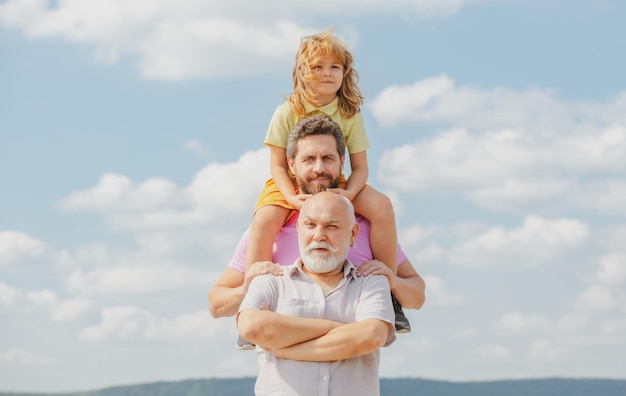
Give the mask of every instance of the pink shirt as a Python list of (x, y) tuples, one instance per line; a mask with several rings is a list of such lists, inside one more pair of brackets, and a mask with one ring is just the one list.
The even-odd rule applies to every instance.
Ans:
[[(275, 239), (274, 248), (273, 262), (283, 265), (291, 265), (300, 257), (296, 225), (298, 214), (294, 214), (279, 232)], [(373, 259), (369, 240), (370, 232), (370, 224), (368, 220), (362, 217), (357, 215), (356, 219), (359, 225), (359, 233), (355, 242), (354, 246), (350, 248), (348, 255), (348, 259), (356, 266)], [(245, 274), (245, 265), (250, 229), (248, 228), (240, 240), (229, 266), (234, 269)], [(398, 265), (404, 262), (407, 258), (399, 245), (398, 248)]]

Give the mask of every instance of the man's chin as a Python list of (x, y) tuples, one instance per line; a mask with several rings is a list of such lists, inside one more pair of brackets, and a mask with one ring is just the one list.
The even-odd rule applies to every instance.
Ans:
[(326, 183), (319, 183), (311, 182), (313, 183), (309, 183), (305, 189), (309, 194), (313, 194), (325, 191), (329, 188), (330, 188), (330, 184)]

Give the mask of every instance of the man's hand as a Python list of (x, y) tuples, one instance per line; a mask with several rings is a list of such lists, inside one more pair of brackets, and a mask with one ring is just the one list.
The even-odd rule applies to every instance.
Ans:
[(388, 279), (389, 285), (393, 288), (396, 276), (390, 268), (380, 261), (376, 260), (373, 260), (362, 263), (358, 268), (357, 266), (356, 272), (358, 276), (366, 276), (372, 274), (381, 275), (385, 275)]
[(268, 261), (259, 262), (253, 263), (245, 273), (244, 282), (244, 290), (248, 290), (249, 285), (253, 278), (259, 275), (272, 274), (278, 276), (282, 276), (283, 272), (282, 267), (278, 264), (273, 263)]
[(302, 204), (312, 195), (310, 194), (299, 194), (286, 198), (287, 202), (296, 210), (300, 211)]

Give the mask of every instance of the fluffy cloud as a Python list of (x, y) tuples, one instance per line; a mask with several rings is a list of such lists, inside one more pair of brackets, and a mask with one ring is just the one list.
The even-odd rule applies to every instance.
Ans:
[(96, 268), (90, 271), (79, 269), (74, 270), (68, 277), (67, 283), (70, 291), (83, 296), (104, 296), (153, 293), (158, 293), (167, 290), (183, 290), (196, 287), (201, 288), (206, 288), (210, 275), (206, 270), (180, 266), (156, 264), (137, 264), (133, 265), (120, 265)]
[(532, 360), (547, 361), (552, 361), (557, 359), (561, 354), (559, 350), (552, 342), (544, 340), (534, 340), (529, 347), (528, 355)]
[(28, 365), (46, 365), (53, 364), (55, 360), (50, 357), (41, 355), (34, 353), (21, 349), (16, 348), (12, 348), (0, 354), (0, 359), (7, 362), (11, 364)]
[(435, 134), (385, 152), (380, 161), (379, 179), (395, 189), (420, 194), (443, 192), (461, 194), (483, 208), (518, 212), (539, 208), (556, 210), (579, 209), (625, 214), (626, 184), (621, 176), (626, 167), (626, 93), (616, 96), (606, 103), (564, 102), (550, 91), (538, 90), (518, 92), (502, 88), (487, 90), (474, 87), (457, 87), (447, 75), (418, 81), (410, 86), (394, 86), (382, 91), (369, 107), (381, 124), (431, 121), (449, 126)]
[(130, 306), (120, 306), (101, 309), (101, 322), (97, 325), (83, 329), (79, 333), (79, 338), (84, 340), (97, 342), (111, 340), (127, 340), (162, 341), (203, 340), (214, 338), (214, 336), (225, 330), (226, 326), (232, 326), (231, 322), (213, 320), (208, 312), (204, 310), (178, 316), (174, 318), (159, 318), (149, 311)]
[(608, 254), (602, 257), (600, 263), (600, 269), (597, 274), (597, 278), (602, 282), (613, 284), (619, 284), (626, 281), (626, 254), (619, 254)]
[(267, 148), (244, 153), (236, 162), (208, 164), (197, 173), (190, 184), (183, 188), (179, 188), (173, 183), (164, 179), (151, 179), (136, 184), (125, 175), (107, 174), (101, 176), (96, 186), (86, 190), (74, 192), (59, 202), (60, 208), (70, 211), (84, 210), (102, 212), (112, 226), (119, 229), (142, 230), (185, 227), (213, 223), (219, 220), (232, 221), (232, 216), (242, 214), (248, 211), (251, 215), (254, 202), (269, 174), (269, 154)]
[(505, 360), (509, 360), (513, 355), (513, 353), (510, 348), (500, 345), (490, 344), (492, 345), (485, 345), (475, 349), (475, 354), (482, 360), (490, 362), (497, 362)]
[(283, 0), (272, 1), (272, 4), (251, 2), (242, 7), (238, 2), (209, 2), (198, 0), (157, 0), (153, 1), (93, 0), (88, 3), (78, 0), (66, 0), (55, 2), (44, 0), (9, 0), (0, 5), (0, 25), (21, 30), (26, 36), (34, 39), (53, 38), (69, 42), (85, 43), (95, 47), (95, 58), (103, 62), (116, 62), (123, 56), (137, 57), (140, 73), (147, 78), (177, 80), (199, 78), (213, 78), (254, 73), (272, 72), (277, 66), (291, 63), (300, 37), (320, 30), (325, 27), (311, 27), (297, 22), (300, 16), (324, 15), (330, 13), (336, 15), (343, 10), (351, 13), (356, 7), (362, 13), (377, 15), (381, 12), (390, 13), (413, 13), (419, 18), (450, 15), (458, 11), (467, 0), (372, 1), (354, 0), (339, 3), (324, 1), (310, 5)]
[(90, 300), (82, 298), (73, 298), (62, 301), (57, 297), (56, 293), (50, 290), (43, 290), (39, 291), (26, 293), (25, 297), (31, 303), (34, 308), (43, 308), (47, 310), (52, 321), (59, 323), (74, 320), (80, 317), (88, 311), (92, 304)]
[(79, 336), (81, 339), (89, 341), (100, 341), (111, 338), (121, 340), (129, 339), (134, 337), (154, 319), (153, 315), (148, 311), (129, 306), (116, 307), (104, 308), (101, 312), (101, 322), (99, 325), (86, 328), (80, 331)]
[(587, 288), (578, 298), (578, 307), (583, 310), (589, 312), (604, 312), (611, 311), (616, 305), (616, 300), (612, 292), (609, 288), (598, 285)]
[(457, 86), (453, 79), (446, 75), (439, 75), (414, 82), (413, 84), (388, 86), (369, 102), (368, 106), (379, 123), (386, 125), (417, 122), (433, 122), (464, 126), (473, 129), (489, 130), (507, 127), (531, 125), (540, 128), (533, 134), (537, 137), (550, 134), (556, 126), (572, 127), (577, 125), (575, 120), (583, 120), (578, 126), (579, 130), (595, 124), (602, 124), (609, 127), (600, 139), (593, 139), (589, 134), (578, 137), (591, 143), (588, 153), (591, 157), (601, 159), (596, 155), (604, 152), (603, 146), (610, 145), (609, 149), (623, 153), (623, 127), (625, 120), (623, 110), (626, 105), (626, 92), (616, 96), (606, 103), (584, 102), (566, 102), (561, 100), (554, 91), (543, 89), (530, 89), (519, 92), (504, 87), (486, 88), (475, 86)]
[(455, 306), (465, 304), (466, 298), (462, 294), (448, 291), (440, 278), (432, 275), (422, 275), (426, 285), (426, 299), (428, 306)]
[(493, 328), (497, 330), (503, 330), (509, 333), (516, 334), (522, 334), (532, 332), (542, 332), (549, 328), (550, 326), (548, 319), (540, 315), (534, 314), (525, 314), (518, 312), (512, 312), (506, 314), (494, 323)]
[(150, 179), (138, 185), (134, 184), (127, 176), (114, 174), (105, 174), (100, 177), (97, 185), (91, 189), (74, 193), (60, 202), (60, 207), (66, 210), (92, 210), (103, 212), (148, 211), (176, 204), (184, 199), (176, 194), (178, 194), (176, 185), (168, 180), (160, 179)]
[(0, 281), (0, 306), (7, 307), (13, 306), (17, 301), (20, 297), (21, 294), (20, 291)]
[(46, 248), (46, 244), (43, 242), (33, 238), (24, 233), (12, 231), (0, 231), (0, 264), (17, 261), (22, 258), (29, 258), (41, 256), (44, 252)]
[(492, 227), (472, 236), (453, 247), (450, 253), (450, 261), (455, 264), (478, 266), (483, 265), (532, 265), (561, 256), (580, 246), (587, 239), (589, 231), (587, 225), (577, 220), (567, 219), (547, 220), (537, 216), (527, 216), (520, 228), (509, 230), (502, 227)]
[(7, 284), (0, 282), (0, 307), (3, 307), (29, 314), (42, 314), (48, 317), (52, 322), (59, 323), (76, 320), (89, 311), (92, 304), (90, 300), (82, 298), (71, 298), (63, 300), (59, 298), (55, 292), (49, 289), (28, 292), (24, 292)]

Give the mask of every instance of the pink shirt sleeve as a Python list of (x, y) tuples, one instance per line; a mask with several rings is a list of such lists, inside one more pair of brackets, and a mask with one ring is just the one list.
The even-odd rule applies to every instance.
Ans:
[[(293, 215), (279, 232), (275, 240), (273, 251), (274, 251), (273, 261), (281, 265), (292, 265), (299, 257), (299, 248), (296, 227), (297, 215)], [(365, 262), (373, 259), (369, 240), (370, 230), (370, 224), (368, 220), (358, 215), (356, 220), (359, 224), (359, 233), (354, 245), (350, 250), (348, 254), (348, 258), (356, 267)], [(228, 265), (232, 268), (242, 273), (245, 273), (245, 257), (247, 250), (250, 229), (248, 228), (244, 233), (237, 246), (233, 257)], [(398, 264), (402, 263), (408, 259), (399, 245), (398, 248)]]

